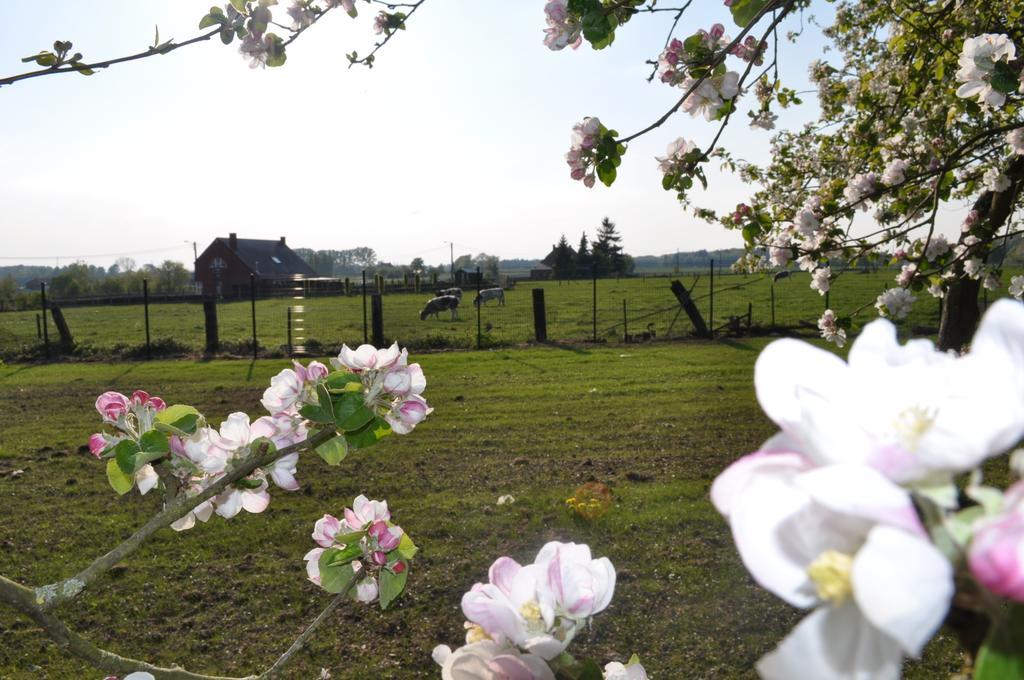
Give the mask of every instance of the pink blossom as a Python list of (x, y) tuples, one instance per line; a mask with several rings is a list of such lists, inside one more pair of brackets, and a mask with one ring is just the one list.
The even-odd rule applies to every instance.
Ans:
[(107, 441), (101, 433), (95, 433), (89, 437), (88, 444), (90, 453), (98, 459), (107, 446)]
[(344, 344), (337, 359), (332, 359), (332, 363), (337, 367), (343, 366), (354, 372), (358, 373), (367, 370), (382, 370), (390, 368), (399, 360), (400, 352), (398, 345), (394, 343), (391, 347), (384, 349), (378, 349), (368, 344), (361, 345), (354, 351)]
[(1004, 516), (986, 525), (975, 533), (968, 552), (968, 564), (972, 573), (979, 582), (993, 592), (1019, 602), (1024, 602), (1024, 515), (1017, 511), (1011, 511)]
[(333, 546), (336, 535), (341, 532), (342, 526), (342, 522), (330, 514), (325, 514), (322, 518), (315, 523), (312, 538), (316, 543), (324, 548), (329, 548)]
[(411, 394), (392, 408), (384, 417), (396, 434), (408, 434), (434, 410), (419, 395)]
[(96, 409), (106, 422), (114, 423), (127, 412), (130, 406), (129, 399), (119, 392), (109, 391), (100, 395), (97, 399), (95, 405)]
[(304, 381), (293, 369), (285, 369), (271, 379), (270, 386), (265, 390), (261, 402), (265, 409), (272, 414), (296, 412), (298, 402), (302, 396), (304, 388)]
[(385, 552), (389, 552), (397, 548), (401, 540), (403, 533), (402, 528), (395, 526), (388, 526), (385, 521), (379, 520), (372, 523), (367, 533), (371, 537), (376, 540), (378, 546)]
[(354, 499), (352, 507), (344, 510), (345, 523), (349, 531), (360, 531), (368, 524), (376, 521), (386, 521), (390, 519), (390, 514), (386, 501), (369, 500), (365, 495), (360, 495)]
[(306, 561), (306, 567), (308, 580), (317, 585), (321, 585), (321, 581), (319, 567), (319, 560), (325, 550), (326, 549), (321, 547), (312, 549), (304, 555), (303, 559)]
[(418, 363), (410, 365), (393, 367), (385, 376), (383, 386), (384, 391), (396, 396), (420, 395), (426, 388), (426, 381), (422, 369)]

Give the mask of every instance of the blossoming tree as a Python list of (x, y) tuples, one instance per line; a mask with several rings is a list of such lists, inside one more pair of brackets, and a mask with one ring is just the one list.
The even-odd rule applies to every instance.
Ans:
[[(575, 126), (567, 159), (571, 176), (592, 188), (597, 180), (612, 185), (629, 142), (668, 123), (679, 110), (712, 123), (706, 136), (690, 141), (680, 138), (670, 143), (665, 157), (657, 158), (665, 187), (703, 218), (741, 232), (749, 253), (737, 264), (742, 268), (785, 267), (793, 260), (811, 275), (811, 287), (823, 295), (840, 272), (832, 272), (833, 260), (848, 268), (863, 260), (890, 260), (903, 266), (893, 287), (874, 301), (880, 315), (902, 319), (922, 290), (944, 300), (939, 346), (958, 349), (968, 341), (979, 319), (978, 290), (1005, 287), (1019, 300), (1024, 276), (1004, 281), (1001, 261), (991, 257), (995, 245), (1019, 233), (1017, 211), (1024, 177), (1024, 124), (1019, 107), (1024, 60), (1018, 57), (1024, 8), (1014, 0), (981, 3), (865, 0), (837, 2), (834, 22), (823, 31), (839, 53), (835, 64), (818, 60), (809, 64), (810, 76), (818, 88), (819, 120), (795, 130), (780, 130), (771, 137), (771, 159), (761, 167), (730, 151), (723, 133), (743, 107), (751, 127), (773, 130), (778, 110), (802, 103), (799, 93), (788, 87), (776, 54), (781, 34), (813, 4), (807, 0), (725, 0), (724, 5), (740, 33), (731, 39), (722, 24), (697, 29), (684, 23), (689, 1), (670, 8), (642, 1), (552, 0), (546, 4), (545, 44), (555, 51), (589, 42), (594, 49), (608, 48), (620, 28), (639, 13), (664, 12), (671, 20), (665, 47), (658, 56), (652, 78), (682, 91), (676, 104), (650, 125), (633, 134), (621, 135), (591, 116)], [(716, 160), (754, 187), (752, 197), (725, 216), (692, 204), (694, 180), (707, 185), (705, 166)], [(939, 207), (964, 204), (962, 229), (953, 243), (935, 229)], [(823, 336), (842, 345), (850, 319), (828, 310), (819, 322)], [(786, 39), (799, 41), (802, 29), (788, 31)]]

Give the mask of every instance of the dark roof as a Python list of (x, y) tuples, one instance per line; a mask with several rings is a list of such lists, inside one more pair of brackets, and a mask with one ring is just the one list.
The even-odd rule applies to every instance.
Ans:
[[(266, 279), (286, 278), (298, 275), (305, 277), (318, 277), (318, 273), (290, 248), (279, 240), (248, 239), (238, 238), (234, 252), (250, 270), (259, 276)], [(230, 238), (219, 237), (215, 240), (230, 248)]]
[(549, 266), (543, 263), (538, 263), (531, 268), (531, 272), (533, 270), (552, 270), (552, 267)]

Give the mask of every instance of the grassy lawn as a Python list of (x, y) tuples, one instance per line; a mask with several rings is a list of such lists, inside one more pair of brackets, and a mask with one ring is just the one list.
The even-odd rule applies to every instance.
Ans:
[[(700, 275), (599, 280), (597, 287), (597, 337), (613, 343), (622, 341), (624, 310), (629, 333), (643, 332), (650, 323), (658, 338), (691, 334), (692, 326), (684, 314), (673, 324), (679, 306), (669, 288), (671, 278), (680, 278), (692, 293), (706, 321), (711, 316), (710, 278), (706, 272)], [(507, 304), (501, 308), (492, 302), (482, 309), (480, 323), (485, 346), (507, 346), (530, 341), (534, 336), (531, 288), (539, 287), (545, 290), (549, 339), (563, 341), (591, 339), (594, 331), (593, 286), (591, 281), (521, 283), (507, 294)], [(257, 301), (256, 320), (259, 345), (266, 350), (277, 351), (288, 344), (288, 308), (292, 308), (293, 344), (319, 345), (334, 353), (343, 341), (350, 344), (363, 342), (362, 296), (297, 299), (270, 299)], [(719, 327), (731, 316), (746, 316), (749, 304), (754, 325), (772, 325), (772, 296), (774, 288), (774, 323), (816, 334), (816, 324), (826, 301), (808, 286), (809, 275), (800, 273), (774, 283), (769, 276), (727, 274), (715, 275), (714, 324)], [(477, 335), (476, 309), (470, 304), (472, 292), (467, 291), (459, 320), (453, 321), (447, 313), (421, 322), (418, 314), (429, 294), (389, 293), (382, 299), (385, 337), (399, 339), (412, 348), (475, 347)], [(97, 351), (139, 357), (146, 336), (142, 305), (65, 307), (65, 316), (82, 355)], [(151, 304), (150, 311), (151, 336), (154, 342), (171, 341), (184, 352), (200, 352), (204, 346), (204, 323), (202, 305), (194, 303)], [(894, 284), (892, 270), (864, 274), (851, 270), (835, 281), (828, 302), (842, 316), (867, 305), (857, 318), (858, 325), (876, 317), (873, 301), (884, 288)], [(23, 347), (37, 343), (36, 312), (0, 312), (0, 358), (17, 356)], [(219, 337), (229, 350), (251, 341), (252, 327), (250, 302), (222, 302), (218, 307)], [(926, 333), (938, 329), (939, 305), (923, 292), (905, 324)], [(51, 340), (56, 338), (56, 330), (50, 325)]]
[[(181, 535), (166, 530), (60, 612), (72, 627), (113, 651), (206, 672), (245, 674), (263, 669), (278, 655), (331, 597), (306, 581), (301, 556), (314, 545), (309, 536), (314, 521), (326, 512), (337, 514), (359, 493), (389, 500), (396, 519), (421, 547), (407, 593), (392, 612), (354, 604), (342, 607), (300, 655), (287, 677), (310, 678), (327, 666), (338, 679), (439, 677), (429, 653), (438, 642), (457, 646), (463, 637), (460, 597), (502, 553), (528, 562), (546, 540), (584, 541), (619, 569), (613, 603), (569, 649), (605, 662), (639, 653), (654, 679), (752, 677), (752, 663), (775, 644), (802, 615), (754, 585), (738, 559), (727, 527), (707, 500), (712, 478), (737, 456), (755, 449), (774, 429), (757, 406), (752, 387), (752, 365), (765, 340), (577, 349), (542, 348), (417, 355), (428, 376), (427, 396), (437, 411), (410, 436), (390, 438), (330, 469), (314, 457), (299, 463), (300, 492), (276, 492), (265, 514), (218, 518)], [(216, 422), (238, 409), (258, 415), (258, 400), (269, 378), (286, 365), (285, 361), (164, 362), (0, 367), (0, 573), (33, 586), (70, 575), (140, 526), (161, 505), (156, 495), (118, 497), (108, 488), (101, 464), (79, 449), (99, 423), (91, 402), (103, 390), (144, 388), (170, 402), (192, 403)], [(99, 678), (62, 653), (30, 622), (0, 607), (0, 678)], [(563, 503), (577, 485), (593, 479), (609, 484), (616, 498), (609, 514), (590, 525), (569, 513)], [(912, 677), (947, 675), (961, 666), (949, 635), (940, 635), (908, 673)], [(515, 505), (496, 506), (501, 494), (513, 494)]]

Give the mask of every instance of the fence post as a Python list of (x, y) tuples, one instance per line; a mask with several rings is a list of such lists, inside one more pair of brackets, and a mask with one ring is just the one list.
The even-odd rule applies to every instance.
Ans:
[(414, 291), (417, 295), (421, 293), (421, 277), (420, 273), (416, 273), (414, 279)]
[(45, 354), (46, 360), (50, 359), (50, 347), (48, 333), (47, 310), (46, 289), (46, 285), (44, 282), (40, 282), (42, 318), (42, 329)]
[(363, 318), (364, 344), (368, 344), (368, 333), (367, 310), (367, 295), (366, 272), (364, 269), (362, 272), (362, 300)]
[(57, 305), (51, 303), (50, 310), (59, 333), (62, 347), (70, 350), (74, 345), (73, 338), (67, 323), (65, 319), (61, 308)]
[(212, 297), (208, 297), (203, 300), (204, 315), (205, 321), (206, 349), (207, 353), (214, 353), (219, 349), (218, 328), (216, 299)]
[(709, 335), (713, 340), (714, 336), (714, 276), (715, 274), (714, 259), (710, 259), (710, 267), (709, 304), (709, 317), (708, 321)]
[(250, 280), (251, 306), (252, 330), (253, 359), (257, 359), (258, 350), (256, 312), (256, 278), (254, 273), (250, 273)]
[(772, 328), (776, 326), (775, 294), (775, 288), (774, 281), (772, 279), (770, 293), (771, 291), (771, 322)]
[(622, 301), (623, 317), (623, 342), (626, 343), (628, 342), (628, 328), (627, 305), (627, 301), (624, 297)]
[(482, 280), (480, 267), (477, 267), (476, 271), (477, 277), (477, 308), (476, 312), (477, 320), (477, 350), (481, 349), (482, 341), (481, 323), (483, 302), (481, 298)]
[(597, 343), (597, 266), (595, 261), (592, 265), (592, 324), (593, 342)]
[(37, 335), (37, 339), (42, 339), (42, 323), (40, 315), (37, 312), (36, 317)]
[(292, 334), (292, 308), (290, 305), (287, 309), (287, 343), (289, 357), (293, 355)]
[(144, 313), (145, 326), (146, 348), (146, 356), (147, 360), (151, 360), (151, 342), (149, 316), (149, 312), (148, 279), (143, 279), (143, 291)]
[(535, 337), (538, 342), (547, 342), (546, 315), (544, 292), (544, 288), (533, 288), (532, 293), (533, 309), (535, 332)]
[(384, 339), (382, 309), (382, 294), (376, 293), (371, 297), (372, 317), (372, 323), (373, 345), (377, 347), (383, 347), (385, 343)]

